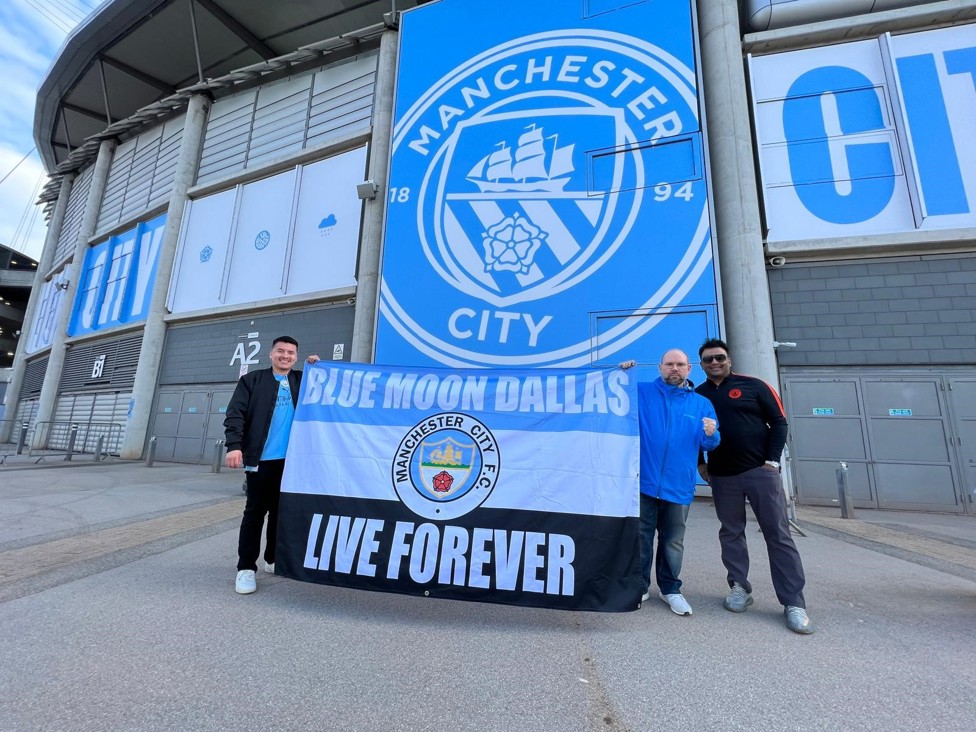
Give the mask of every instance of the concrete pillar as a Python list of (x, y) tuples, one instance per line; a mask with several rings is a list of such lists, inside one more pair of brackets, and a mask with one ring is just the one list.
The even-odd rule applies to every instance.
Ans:
[[(47, 368), (39, 400), (36, 422), (49, 422), (53, 417), (57, 394), (65, 361), (67, 332), (87, 250), (89, 239), (94, 235), (103, 196), (117, 142), (113, 140), (102, 140), (94, 165), (93, 174), (72, 260), (66, 271), (68, 286), (60, 307), (57, 324), (52, 341)], [(47, 436), (46, 430), (36, 430), (33, 446), (42, 447), (46, 444)]]
[(10, 438), (12, 423), (18, 407), (19, 397), (27, 362), (26, 348), (31, 333), (45, 275), (51, 270), (76, 173), (69, 173), (62, 176), (59, 194), (48, 227), (37, 270), (28, 301), (11, 375), (5, 398), (5, 422), (0, 422), (0, 443), (5, 442)]
[(370, 363), (373, 358), (377, 314), (383, 227), (386, 208), (387, 182), (392, 131), (398, 43), (398, 34), (393, 31), (388, 31), (382, 36), (376, 76), (368, 177), (378, 185), (379, 191), (376, 198), (365, 202), (364, 217), (357, 272), (357, 289), (351, 355), (352, 362)]
[(717, 243), (724, 305), (726, 339), (733, 354), (734, 370), (762, 378), (774, 385), (778, 383), (770, 298), (766, 274), (749, 111), (739, 24), (739, 13), (737, 0), (697, 0), (701, 48), (702, 88), (706, 118), (712, 192), (715, 209), (712, 233)]
[(196, 181), (205, 135), (211, 102), (209, 98), (200, 94), (190, 97), (183, 131), (179, 158), (175, 170), (173, 187), (169, 200), (166, 221), (157, 264), (157, 273), (144, 328), (139, 361), (134, 379), (130, 413), (120, 452), (122, 459), (141, 459), (146, 438), (163, 349), (166, 326), (164, 318), (168, 313), (166, 303), (185, 206), (188, 200), (187, 192)]

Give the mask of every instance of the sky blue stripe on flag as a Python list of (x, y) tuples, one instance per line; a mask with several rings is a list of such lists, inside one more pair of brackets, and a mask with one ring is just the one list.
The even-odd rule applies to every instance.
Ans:
[(619, 369), (477, 369), (403, 368), (358, 364), (330, 364), (321, 362), (306, 368), (295, 418), (297, 422), (322, 422), (373, 425), (412, 426), (434, 414), (455, 412), (476, 415), (490, 423), (491, 429), (523, 431), (537, 430), (551, 432), (580, 431), (630, 435), (637, 435), (636, 373)]

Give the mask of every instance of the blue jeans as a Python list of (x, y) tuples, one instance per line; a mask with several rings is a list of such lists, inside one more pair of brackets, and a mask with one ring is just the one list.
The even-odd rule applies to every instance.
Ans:
[(647, 591), (650, 585), (650, 568), (655, 532), (658, 536), (656, 563), (656, 579), (662, 595), (680, 593), (681, 582), (679, 578), (683, 555), (683, 541), (690, 505), (682, 505), (654, 498), (641, 493), (640, 498), (639, 546), (640, 550), (640, 567), (643, 593)]

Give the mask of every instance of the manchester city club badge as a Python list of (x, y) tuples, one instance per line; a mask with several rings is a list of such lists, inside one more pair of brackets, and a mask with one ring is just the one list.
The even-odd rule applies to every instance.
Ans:
[(392, 463), (391, 474), (394, 487), (399, 498), (412, 511), (423, 518), (449, 520), (466, 514), (483, 504), (494, 488), (500, 471), (500, 455), (497, 440), (486, 425), (468, 414), (444, 413), (427, 418), (409, 429), (398, 446)]
[[(435, 57), (418, 53), (424, 64), (412, 68), (409, 54), (403, 54), (398, 82), (376, 356), (378, 362), (503, 366), (586, 366), (626, 351), (677, 308), (693, 306), (716, 318), (717, 296), (711, 259), (709, 211), (689, 8), (654, 6), (654, 22), (638, 22), (652, 10), (644, 3), (580, 20), (577, 4), (543, 0), (515, 18), (504, 14), (505, 30), (496, 28), (487, 12), (483, 50), (449, 46)], [(403, 17), (403, 44), (420, 43), (439, 9)], [(567, 28), (553, 30), (562, 15)], [(443, 3), (444, 14), (459, 4)]]

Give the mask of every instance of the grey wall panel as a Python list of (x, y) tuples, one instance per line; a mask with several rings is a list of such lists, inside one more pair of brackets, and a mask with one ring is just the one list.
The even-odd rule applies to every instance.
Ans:
[(91, 165), (78, 175), (73, 184), (69, 198), (53, 261), (55, 267), (72, 255), (75, 249), (83, 215), (87, 201), (95, 166)]
[(129, 181), (129, 176), (136, 150), (137, 138), (122, 144), (116, 149), (112, 162), (102, 201), (96, 226), (96, 230), (101, 230), (119, 221)]
[(39, 396), (41, 391), (48, 363), (48, 357), (46, 356), (30, 362), (26, 365), (25, 372), (21, 385), (19, 397), (21, 401)]
[(76, 429), (74, 452), (92, 454), (97, 450), (99, 437), (103, 439), (102, 450), (110, 454), (118, 454), (126, 422), (126, 418), (131, 392), (112, 392), (99, 393), (62, 394), (58, 398), (47, 438), (47, 447), (51, 449), (64, 450), (68, 448), (73, 425)]
[(248, 167), (257, 164), (263, 159), (286, 156), (289, 152), (297, 152), (303, 148), (308, 117), (313, 75), (308, 74), (274, 84), (260, 89), (255, 109), (247, 163)]
[(167, 124), (160, 142), (159, 151), (153, 175), (149, 201), (151, 205), (168, 198), (175, 183), (175, 173), (181, 147), (185, 118), (180, 118), (180, 125)]
[(193, 463), (209, 463), (213, 460), (215, 443), (224, 439), (223, 421), (232, 390), (228, 385), (210, 385), (164, 388), (158, 392), (149, 434), (156, 438), (156, 460)]
[(952, 364), (968, 365), (976, 362), (976, 259), (970, 255), (933, 256), (795, 265), (767, 269), (777, 341), (796, 341), (797, 347), (778, 349), (780, 366), (876, 365), (880, 366)]
[(375, 57), (367, 57), (354, 63), (321, 73), (317, 76), (311, 106), (307, 144), (312, 145), (346, 130), (370, 124), (375, 83)]
[[(15, 422), (22, 425), (25, 421), (29, 424), (33, 424), (36, 418), (39, 400), (35, 398), (33, 399), (21, 399), (18, 403), (18, 405)], [(16, 440), (16, 435), (12, 431), (11, 439)]]
[(243, 168), (246, 160), (255, 103), (257, 95), (257, 91), (249, 91), (218, 101), (212, 106), (203, 148), (198, 176), (199, 181), (223, 175)]
[[(67, 352), (59, 392), (65, 392), (114, 389), (127, 389), (132, 386), (142, 340), (142, 332), (136, 334), (96, 341), (72, 346)], [(104, 356), (104, 361), (100, 368), (96, 370), (96, 362)]]
[(288, 312), (279, 312), (171, 327), (168, 331), (160, 371), (160, 385), (233, 384), (239, 379), (242, 360), (251, 370), (269, 367), (268, 355), (273, 339), (280, 335), (291, 335), (299, 341), (300, 359), (315, 352), (325, 361), (331, 360), (335, 346), (343, 347), (343, 360), (348, 360), (351, 344), (353, 316), (353, 306), (343, 305), (333, 307), (305, 308)]
[[(162, 134), (162, 127), (158, 127), (140, 136), (136, 141), (136, 148), (129, 167), (129, 182), (126, 188), (122, 206), (119, 213), (119, 220), (127, 220), (146, 208), (149, 202), (152, 179)], [(100, 218), (100, 227), (106, 223)]]
[(248, 91), (218, 101), (212, 106), (197, 181), (202, 183), (293, 154), (305, 148), (327, 143), (330, 139), (355, 129), (364, 129), (370, 124), (378, 54), (370, 53), (323, 69), (294, 77), (261, 88), (259, 92)]
[(113, 160), (97, 224), (96, 231), (105, 231), (125, 221), (138, 217), (141, 213), (166, 201), (174, 183), (176, 162), (178, 157), (185, 120), (184, 115), (150, 130), (120, 145)]

